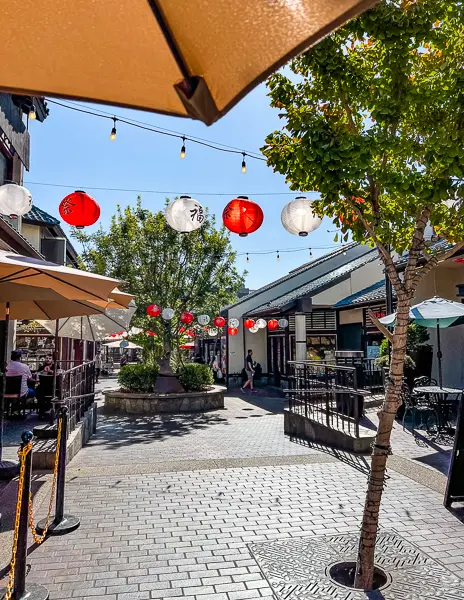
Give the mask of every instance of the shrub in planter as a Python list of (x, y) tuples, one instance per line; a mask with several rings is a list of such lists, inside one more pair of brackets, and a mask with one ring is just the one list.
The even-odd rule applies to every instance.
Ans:
[(139, 393), (150, 393), (154, 392), (155, 385), (159, 370), (159, 366), (156, 364), (138, 364), (136, 365), (128, 365), (121, 368), (118, 379), (120, 386), (126, 390)]
[(213, 384), (214, 380), (213, 373), (210, 367), (206, 364), (190, 363), (183, 366), (180, 371), (179, 380), (186, 392), (203, 390), (208, 386)]

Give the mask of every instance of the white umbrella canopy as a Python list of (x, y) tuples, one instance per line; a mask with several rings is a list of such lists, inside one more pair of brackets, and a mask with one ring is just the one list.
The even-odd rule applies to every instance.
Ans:
[[(91, 341), (99, 341), (103, 340), (109, 335), (129, 328), (131, 320), (136, 310), (136, 305), (132, 302), (128, 309), (116, 309), (112, 308), (106, 309), (103, 313), (79, 317), (72, 317), (59, 320), (58, 331), (58, 336)], [(39, 321), (43, 326), (54, 334), (56, 330), (56, 325), (55, 321)]]
[[(464, 323), (464, 304), (442, 298), (437, 296), (410, 307), (409, 319), (422, 326), (430, 328), (436, 328), (437, 334), (437, 351), (439, 384), (443, 388), (442, 371), (442, 356), (440, 340), (440, 328), (446, 328)], [(396, 325), (396, 313), (393, 313), (380, 319), (380, 322), (384, 325), (392, 327)]]
[[(426, 327), (436, 327), (438, 323), (442, 328), (457, 324), (456, 320), (464, 317), (464, 304), (442, 298), (438, 296), (436, 296), (411, 307), (409, 313), (409, 319), (414, 321), (419, 325)], [(396, 322), (396, 313), (393, 313), (380, 319), (381, 324), (388, 326), (394, 326)]]
[(127, 342), (121, 341), (113, 341), (115, 342), (111, 342), (103, 344), (104, 347), (111, 348), (136, 349), (142, 349), (142, 347), (132, 342), (126, 341)]
[(25, 285), (31, 288), (51, 289), (59, 295), (72, 300), (96, 301), (108, 303), (112, 291), (123, 282), (115, 279), (80, 270), (62, 266), (54, 263), (19, 255), (5, 251), (0, 251), (0, 293), (2, 297), (7, 298), (8, 291), (11, 283), (18, 285)]

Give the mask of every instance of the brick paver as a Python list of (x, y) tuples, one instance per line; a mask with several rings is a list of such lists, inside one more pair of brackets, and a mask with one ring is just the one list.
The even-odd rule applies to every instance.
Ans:
[[(250, 542), (354, 531), (359, 527), (366, 485), (366, 459), (334, 453), (347, 462), (339, 461), (304, 444), (294, 443), (283, 435), (283, 418), (276, 401), (259, 400), (260, 407), (250, 404), (242, 398), (226, 398), (226, 410), (204, 415), (185, 415), (153, 420), (102, 418), (97, 434), (70, 464), (66, 495), (66, 511), (81, 518), (81, 528), (67, 536), (49, 539), (30, 554), (31, 569), (30, 580), (43, 583), (49, 588), (51, 600), (103, 598), (111, 600), (174, 598), (186, 600), (242, 600), (272, 596), (272, 591), (248, 549)], [(459, 509), (452, 513), (443, 508), (441, 494), (390, 469), (382, 506), (381, 523), (384, 528), (394, 529), (460, 576), (464, 577), (464, 527)], [(187, 468), (188, 464), (200, 460), (234, 459), (245, 465), (226, 468)], [(407, 454), (410, 441), (399, 429), (394, 432), (394, 451), (402, 456)], [(186, 470), (168, 470), (172, 460), (185, 461)], [(129, 466), (145, 464), (146, 471), (131, 475)], [(250, 462), (266, 456), (270, 462), (265, 466), (255, 466)], [(417, 453), (433, 453), (430, 449), (417, 447)], [(309, 462), (292, 463), (298, 456)]]

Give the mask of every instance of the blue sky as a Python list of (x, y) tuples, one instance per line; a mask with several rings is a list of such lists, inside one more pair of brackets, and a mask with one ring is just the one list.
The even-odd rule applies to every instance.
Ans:
[[(32, 193), (34, 204), (57, 217), (60, 200), (73, 189), (84, 189), (96, 199), (101, 208), (101, 224), (106, 227), (118, 203), (123, 206), (135, 203), (137, 192), (93, 191), (92, 186), (98, 187), (169, 191), (191, 195), (215, 213), (220, 224), (223, 207), (236, 195), (247, 195), (261, 205), (265, 216), (263, 225), (257, 232), (243, 239), (231, 233), (232, 244), (239, 253), (290, 248), (303, 248), (301, 252), (281, 253), (279, 263), (275, 255), (251, 256), (248, 264), (245, 255), (237, 256), (238, 269), (247, 269), (246, 286), (255, 289), (285, 274), (290, 270), (309, 260), (309, 246), (313, 247), (313, 257), (317, 257), (330, 250), (314, 248), (318, 246), (333, 247), (332, 222), (325, 220), (320, 228), (304, 239), (287, 233), (281, 225), (280, 214), (284, 204), (293, 198), (294, 194), (277, 196), (255, 195), (272, 192), (289, 192), (283, 177), (266, 166), (265, 162), (247, 159), (247, 174), (241, 174), (241, 156), (219, 152), (188, 142), (185, 160), (179, 158), (181, 144), (179, 140), (118, 124), (116, 142), (108, 139), (113, 122), (49, 104), (50, 115), (44, 123), (30, 122), (31, 140), (31, 171), (25, 174), (25, 184)], [(93, 107), (178, 132), (257, 152), (269, 132), (282, 126), (275, 110), (270, 108), (263, 84), (251, 93), (225, 117), (209, 128), (196, 121), (102, 106)], [(166, 194), (142, 193), (143, 205), (151, 210), (162, 209)], [(31, 182), (61, 184), (72, 187), (46, 187)], [(202, 196), (200, 192), (221, 193), (226, 195)]]

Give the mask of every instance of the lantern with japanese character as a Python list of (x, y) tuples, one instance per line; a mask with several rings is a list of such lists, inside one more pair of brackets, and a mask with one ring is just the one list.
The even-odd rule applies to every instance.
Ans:
[(203, 326), (209, 325), (210, 319), (209, 315), (205, 314), (203, 314), (198, 316), (198, 323)]
[(146, 310), (147, 315), (151, 316), (152, 317), (158, 317), (161, 313), (161, 309), (158, 305), (154, 304), (152, 304), (148, 306)]
[(59, 212), (61, 217), (66, 223), (79, 229), (92, 225), (97, 222), (100, 216), (100, 208), (96, 201), (89, 195), (83, 191), (78, 190), (70, 194), (63, 199), (59, 206)]
[(300, 196), (286, 205), (283, 209), (281, 215), (282, 226), (290, 233), (301, 237), (305, 237), (311, 232), (318, 228), (321, 224), (322, 220), (314, 211), (311, 200), (305, 197)]
[(174, 229), (182, 233), (188, 233), (201, 227), (205, 219), (205, 213), (204, 209), (200, 203), (189, 196), (181, 196), (181, 197), (171, 202), (167, 207), (165, 211), (166, 222)]
[(223, 221), (225, 226), (231, 231), (238, 234), (241, 237), (245, 237), (249, 234), (254, 232), (262, 225), (264, 218), (263, 212), (260, 206), (254, 202), (250, 201), (247, 196), (241, 196), (230, 201), (224, 209), (223, 214)]
[(255, 321), (252, 319), (245, 319), (244, 323), (244, 327), (248, 329), (250, 329), (254, 327), (255, 325)]
[(221, 316), (216, 316), (213, 321), (214, 325), (218, 328), (221, 328), (225, 326), (226, 324), (226, 320), (225, 318)]
[(0, 214), (6, 215), (13, 219), (26, 214), (32, 209), (32, 197), (30, 192), (24, 187), (14, 183), (9, 183), (4, 185), (0, 186)]
[(238, 334), (238, 328), (234, 327), (229, 327), (228, 329), (228, 333), (230, 336), (234, 336)]
[(278, 324), (281, 329), (283, 329), (287, 328), (289, 323), (287, 319), (283, 318), (281, 318), (280, 320), (279, 318)]
[(210, 327), (208, 330), (208, 334), (210, 337), (214, 337), (218, 335), (218, 329), (214, 327)]
[(262, 329), (266, 328), (267, 324), (265, 320), (261, 318), (259, 318), (256, 322), (256, 327), (260, 328), (258, 329)]
[(238, 319), (233, 317), (234, 318), (230, 318), (228, 323), (229, 327), (236, 328), (240, 327), (239, 326), (239, 321)]
[(279, 328), (279, 324), (277, 320), (275, 319), (270, 319), (267, 324), (269, 330), (276, 330)]
[(185, 312), (182, 312), (180, 317), (180, 321), (185, 324), (190, 324), (192, 323), (194, 319), (194, 315), (191, 313), (187, 311), (183, 311)]

